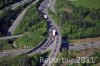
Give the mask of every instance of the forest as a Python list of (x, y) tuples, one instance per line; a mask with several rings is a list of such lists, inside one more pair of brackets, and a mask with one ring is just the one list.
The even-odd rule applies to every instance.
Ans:
[(42, 54), (38, 53), (39, 54), (30, 55), (24, 54), (12, 57), (11, 56), (7, 56), (2, 58), (0, 58), (1, 62), (0, 61), (0, 66), (42, 66), (42, 62), (40, 62), (40, 57), (47, 58), (47, 57), (49, 53), (49, 51), (43, 53)]
[[(52, 17), (55, 21), (57, 25), (58, 23), (58, 26), (61, 26), (61, 31), (62, 37), (64, 37), (70, 39), (81, 39), (86, 38), (99, 37), (100, 35), (100, 26), (99, 28), (100, 24), (100, 8), (92, 8), (92, 7), (90, 8), (82, 6), (77, 6), (77, 8), (74, 4), (73, 5), (71, 1), (67, 0), (61, 1), (62, 0), (57, 0), (56, 2), (55, 9), (56, 13), (51, 12), (48, 8), (49, 13), (53, 15)], [(92, 4), (95, 5), (97, 4)]]
[(12, 10), (13, 9), (9, 8), (2, 11), (4, 12), (0, 12), (0, 36), (6, 36), (9, 28), (10, 28), (10, 25), (11, 27), (14, 21), (23, 10), (27, 7), (28, 3), (24, 3), (26, 4), (19, 6), (16, 8)]
[(21, 0), (0, 0), (0, 10), (6, 7), (18, 2), (23, 1)]

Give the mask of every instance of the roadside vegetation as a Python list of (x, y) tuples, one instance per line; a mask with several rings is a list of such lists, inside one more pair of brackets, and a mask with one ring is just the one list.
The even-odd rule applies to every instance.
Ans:
[[(64, 49), (64, 48), (61, 50), (61, 52), (58, 53), (57, 57), (58, 59), (61, 59), (61, 58), (66, 58), (66, 62), (70, 61), (71, 59), (76, 59), (76, 57), (79, 57), (82, 58), (82, 57), (89, 58), (85, 60), (85, 62), (83, 62), (84, 61), (84, 59), (82, 61), (81, 60), (79, 61), (80, 63), (72, 63), (72, 64), (68, 64), (68, 63), (62, 63), (62, 61), (60, 63), (58, 62), (57, 63), (53, 63), (52, 66), (99, 66), (100, 63), (100, 59), (99, 58), (100, 57), (100, 51), (95, 51), (93, 55), (86, 57), (85, 56), (79, 56), (76, 54), (77, 53), (81, 52), (81, 51), (75, 51), (73, 50), (73, 51), (69, 51), (67, 49)], [(67, 60), (69, 60), (67, 61)], [(72, 62), (74, 62), (72, 61)], [(82, 55), (82, 54), (81, 55)], [(89, 59), (89, 60), (88, 59)], [(89, 62), (88, 62), (89, 61)]]
[(18, 2), (23, 1), (21, 0), (0, 0), (0, 10), (6, 7)]
[(91, 54), (90, 59), (91, 57), (95, 59), (91, 60), (91, 62), (93, 61), (95, 63), (87, 63), (88, 62), (84, 63), (77, 64), (73, 63), (75, 64), (71, 64), (68, 66), (99, 66), (100, 64), (100, 58), (99, 60), (100, 55), (100, 51), (95, 52), (92, 56)]
[[(2, 11), (4, 12), (0, 12), (0, 37), (6, 36), (8, 34), (8, 30), (11, 25), (12, 25), (14, 21), (17, 17), (24, 9), (25, 8), (27, 7), (28, 3), (25, 3), (25, 4), (18, 7), (12, 10), (13, 9), (9, 8), (5, 10)], [(0, 51), (3, 50), (14, 49), (14, 47), (12, 46), (13, 41), (11, 40), (0, 40)], [(9, 41), (12, 42), (12, 43), (9, 43)]]
[(30, 5), (30, 8), (27, 10), (25, 15), (17, 28), (14, 33), (14, 35), (20, 34), (24, 34), (26, 36), (16, 39), (15, 42), (18, 46), (18, 47), (23, 48), (27, 48), (34, 47), (35, 46), (43, 40), (44, 40), (47, 35), (46, 20), (43, 19), (43, 16), (40, 15), (37, 9), (37, 7), (38, 9), (37, 4), (33, 5)]
[(0, 66), (42, 66), (42, 63), (40, 61), (40, 57), (47, 58), (47, 57), (49, 53), (50, 52), (47, 52), (40, 54), (29, 55), (23, 54), (25, 55), (20, 55), (13, 57), (10, 56), (9, 58), (8, 56), (0, 59), (1, 61), (0, 62)]
[[(67, 58), (69, 57), (68, 52), (68, 50), (66, 49), (62, 49), (61, 52), (59, 52), (56, 58), (59, 59), (64, 58), (62, 59)], [(52, 66), (61, 66), (61, 64), (63, 64), (61, 60), (60, 62), (54, 63), (52, 63)]]
[(14, 48), (8, 41), (4, 40), (0, 40), (0, 51), (4, 50), (13, 49)]
[[(73, 1), (66, 0), (62, 1), (63, 0), (57, 0), (55, 6), (56, 13), (51, 12), (48, 8), (48, 10), (51, 16), (52, 13), (52, 17), (54, 20), (58, 25), (59, 26), (61, 26), (61, 31), (62, 37), (70, 39), (81, 39), (86, 38), (99, 37), (100, 35), (100, 26), (99, 28), (100, 24), (100, 14), (99, 16), (100, 12), (100, 8), (97, 3), (92, 4), (92, 7), (90, 4), (89, 6), (91, 6), (91, 7), (92, 8), (88, 7), (88, 3), (88, 2), (92, 2), (93, 3), (93, 1), (87, 0), (81, 0), (85, 2), (86, 5), (87, 3), (87, 6), (79, 5), (76, 7)], [(98, 2), (98, 0), (97, 1), (95, 0), (95, 2), (99, 3)], [(96, 8), (96, 6), (97, 6), (99, 7)], [(79, 2), (80, 4), (82, 3), (80, 2)], [(77, 1), (79, 0), (75, 0)], [(75, 3), (77, 3), (76, 1)], [(95, 7), (93, 7), (94, 5)]]
[[(99, 16), (100, 12), (100, 6), (98, 5), (99, 1), (98, 3), (99, 0), (95, 1), (97, 0), (92, 1), (94, 0), (89, 1), (91, 0), (75, 0), (75, 3), (74, 1), (66, 0), (56, 0), (55, 7), (55, 9), (56, 13), (52, 12), (49, 8), (48, 11), (49, 13), (55, 22), (59, 27), (60, 28), (61, 26), (61, 30), (62, 38), (68, 42), (67, 40), (82, 39), (87, 38), (100, 37), (100, 14)], [(93, 64), (94, 63), (88, 63), (90, 64), (85, 63), (81, 64), (82, 63), (78, 64), (73, 64), (69, 65), (61, 63), (53, 63), (53, 66), (61, 66), (59, 65), (64, 66), (96, 66), (99, 62), (100, 64), (100, 61), (98, 57), (100, 56), (98, 53), (94, 54), (93, 57), (95, 57), (98, 62)], [(72, 51), (68, 52), (68, 50), (62, 50), (62, 52), (58, 53), (57, 59), (58, 58), (66, 58), (70, 59), (71, 58), (75, 58), (75, 56), (77, 56), (76, 52), (78, 51), (73, 52), (75, 51), (71, 52)], [(92, 4), (93, 3), (95, 4)]]
[[(46, 22), (43, 18), (39, 13), (37, 10), (37, 7), (40, 5), (38, 4), (43, 1), (38, 1), (40, 2), (36, 4), (37, 5), (31, 5), (30, 8), (29, 8), (21, 22), (21, 25), (20, 23), (13, 35), (22, 34), (24, 34), (24, 36), (20, 38), (16, 39), (15, 40), (15, 41), (10, 40), (12, 43), (10, 43), (10, 45), (8, 40), (3, 40), (5, 41), (0, 40), (0, 48), (1, 50), (14, 49), (14, 46), (17, 46), (15, 47), (18, 48), (30, 48), (35, 46), (39, 43), (40, 43), (44, 40), (47, 35), (47, 33)], [(0, 13), (0, 37), (2, 37), (6, 35), (8, 31), (8, 29), (12, 24), (19, 14), (28, 4), (29, 3), (27, 3), (23, 5), (18, 7), (19, 8), (17, 8), (13, 10), (12, 11), (10, 7), (9, 9), (2, 11), (4, 12)], [(13, 46), (12, 44), (13, 44), (15, 45)], [(13, 41), (15, 42), (13, 43)]]

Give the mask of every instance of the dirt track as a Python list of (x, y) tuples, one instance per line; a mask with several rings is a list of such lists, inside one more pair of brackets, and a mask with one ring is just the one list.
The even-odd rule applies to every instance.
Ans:
[(81, 39), (71, 40), (71, 43), (80, 44), (78, 43), (82, 43), (95, 42), (100, 41), (100, 37), (96, 37), (94, 38), (89, 38)]

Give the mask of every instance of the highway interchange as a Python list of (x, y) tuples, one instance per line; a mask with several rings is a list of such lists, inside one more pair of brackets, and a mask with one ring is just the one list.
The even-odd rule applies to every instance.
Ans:
[[(35, 48), (30, 49), (32, 50), (28, 49), (21, 50), (15, 51), (14, 49), (14, 53), (12, 50), (11, 53), (9, 51), (5, 52), (0, 52), (0, 55), (1, 57), (6, 55), (7, 53), (10, 54), (16, 55), (24, 53), (28, 52), (26, 53), (30, 52), (31, 51), (33, 52), (29, 53), (30, 54), (38, 53), (43, 51), (48, 48), (51, 44), (56, 44), (53, 50), (50, 54), (49, 57), (56, 57), (56, 56), (59, 51), (59, 50), (61, 43), (61, 38), (59, 29), (58, 29), (56, 25), (55, 27), (55, 23), (54, 25), (52, 21), (49, 17), (49, 15), (47, 19), (46, 18), (48, 25), (51, 27), (47, 29), (49, 29), (49, 34), (47, 40), (44, 44), (40, 46), (40, 45)], [(50, 0), (46, 0), (40, 5), (39, 10), (41, 13), (42, 14), (44, 15), (45, 13), (46, 15), (45, 11), (47, 7), (51, 1)], [(52, 36), (52, 30), (55, 29), (57, 31), (58, 35), (54, 38)], [(59, 42), (59, 46), (58, 44)], [(56, 42), (55, 43), (55, 41), (56, 41)], [(35, 49), (35, 50), (34, 51), (34, 49)], [(21, 52), (18, 52), (19, 51)], [(29, 50), (30, 50), (30, 51), (29, 51)]]
[[(42, 43), (38, 44), (39, 45), (34, 48), (27, 49), (15, 50), (10, 51), (8, 50), (9, 51), (0, 52), (0, 57), (2, 57), (6, 55), (8, 53), (9, 55), (9, 53), (13, 55), (17, 55), (21, 54), (26, 53), (30, 55), (32, 55), (36, 53), (41, 53), (47, 49), (50, 45), (53, 45), (52, 50), (48, 57), (49, 58), (55, 58), (57, 55), (61, 46), (61, 36), (59, 28), (57, 26), (51, 18), (47, 11), (46, 10), (52, 1), (53, 0), (44, 0), (41, 4), (38, 9), (39, 11), (39, 13), (40, 11), (43, 16), (46, 15), (47, 15), (47, 18), (45, 18), (47, 21), (47, 25), (49, 26), (48, 29), (49, 33), (47, 39), (46, 38), (45, 42), (40, 42)], [(69, 50), (82, 50), (86, 48), (86, 47), (85, 48), (83, 44), (74, 45), (72, 44), (69, 45)], [(92, 44), (88, 44), (85, 46), (89, 47), (90, 47), (94, 45), (94, 47), (99, 48), (100, 46), (100, 42), (96, 42)], [(54, 39), (53, 35), (52, 37), (52, 30), (56, 29), (54, 30), (56, 30), (57, 34)], [(45, 62), (44, 64), (43, 62), (43, 66), (50, 66), (52, 65), (47, 62)]]

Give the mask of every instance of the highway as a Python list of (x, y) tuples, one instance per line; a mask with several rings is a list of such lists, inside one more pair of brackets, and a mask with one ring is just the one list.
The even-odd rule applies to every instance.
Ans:
[[(48, 57), (49, 58), (56, 58), (57, 55), (60, 50), (61, 44), (61, 36), (59, 28), (57, 26), (51, 18), (46, 10), (48, 6), (48, 4), (49, 6), (52, 1), (50, 0), (44, 0), (43, 4), (42, 2), (39, 8), (39, 10), (40, 10), (42, 14), (47, 15), (47, 20), (46, 18), (47, 22), (48, 22), (52, 23), (50, 24), (50, 28), (51, 26), (50, 31), (55, 30), (56, 30), (57, 34), (58, 33), (55, 37), (55, 40), (54, 38), (52, 43), (53, 45), (52, 50)], [(46, 59), (42, 66), (51, 66), (51, 65)], [(46, 43), (47, 45), (49, 44), (47, 43)], [(43, 45), (42, 49), (44, 47)]]
[[(17, 50), (9, 50), (1, 52), (0, 53), (0, 57), (3, 57), (7, 55), (7, 54), (9, 55), (13, 55), (16, 56), (14, 55), (25, 54), (23, 53), (30, 55), (32, 55), (36, 53), (41, 53), (47, 49), (50, 45), (53, 45), (52, 50), (48, 57), (49, 58), (56, 58), (57, 55), (61, 46), (61, 36), (60, 31), (58, 27), (51, 18), (47, 11), (45, 10), (49, 7), (48, 6), (51, 2), (52, 1), (54, 0), (44, 0), (41, 4), (38, 9), (44, 17), (44, 15), (47, 15), (47, 18), (45, 18), (47, 22), (48, 26), (48, 30), (49, 32), (48, 36), (45, 41), (40, 43), (34, 48), (25, 49)], [(83, 45), (85, 44), (80, 44), (76, 45), (70, 44), (69, 46), (69, 50), (80, 50), (85, 49), (89, 47), (93, 47), (93, 46), (97, 48), (100, 48), (100, 42), (96, 42), (92, 44)], [(52, 62), (51, 64), (48, 62), (47, 61), (46, 59), (42, 66), (51, 66)], [(57, 34), (58, 33), (55, 37), (55, 39), (52, 35), (52, 31), (55, 30), (56, 30)]]
[[(29, 51), (28, 49), (24, 49), (23, 51), (24, 51), (24, 53), (28, 53), (30, 55), (34, 54), (35, 53), (43, 52), (45, 49), (47, 49), (51, 44), (54, 44), (55, 45), (56, 43), (54, 43), (54, 40), (53, 37), (51, 36), (52, 35), (52, 31), (54, 29), (58, 31), (58, 28), (55, 27), (55, 25), (53, 23), (50, 19), (46, 19), (47, 20), (48, 25), (51, 25), (51, 27), (49, 27), (49, 34), (47, 40), (45, 42), (38, 44), (38, 46), (35, 47), (35, 48), (32, 48)], [(9, 52), (6, 52), (6, 51), (4, 53), (8, 53), (9, 54), (10, 52), (12, 53), (12, 55), (17, 55), (20, 54), (19, 50), (14, 50), (14, 51), (11, 51), (9, 50)], [(58, 39), (59, 38), (61, 37), (59, 35), (61, 35), (59, 34), (58, 36), (58, 38), (57, 38), (58, 40), (57, 40), (57, 43), (61, 43), (60, 39)], [(49, 1), (46, 0), (47, 3), (45, 4), (45, 3), (44, 4), (45, 4), (45, 6), (49, 4)], [(56, 46), (56, 49), (57, 47), (59, 48), (60, 47), (60, 44)], [(44, 15), (45, 13), (44, 14), (42, 10), (40, 10), (42, 13), (40, 13)], [(39, 8), (43, 8), (41, 6)], [(59, 50), (57, 49), (57, 53)], [(54, 56), (56, 56), (56, 54), (54, 54)], [(52, 52), (51, 55), (53, 55)], [(23, 54), (23, 52), (21, 54)], [(4, 57), (5, 55), (3, 55)], [(44, 11), (44, 12), (46, 12)], [(19, 53), (17, 54), (17, 53)], [(48, 4), (47, 3), (48, 3)], [(44, 8), (44, 7), (43, 7)], [(46, 7), (45, 7), (46, 8)], [(44, 9), (43, 9), (44, 10)], [(59, 33), (59, 32), (58, 32)], [(56, 39), (56, 38), (55, 38)], [(59, 40), (59, 41), (58, 41)], [(60, 41), (60, 42), (59, 41)], [(59, 46), (59, 47), (58, 47)], [(25, 50), (25, 51), (24, 50)], [(54, 51), (54, 50), (53, 50)], [(2, 55), (1, 55), (2, 56)]]
[[(34, 47), (29, 50), (30, 49), (26, 49), (22, 50), (25, 52), (24, 53), (28, 54), (32, 54), (33, 55), (35, 53), (40, 52), (42, 51), (37, 51), (42, 49), (44, 52), (45, 49), (49, 47), (50, 44), (52, 44), (52, 39), (49, 39), (52, 37), (48, 36), (47, 40), (44, 42), (39, 43), (34, 49)], [(12, 55), (17, 55), (20, 54), (20, 52), (19, 50), (9, 50), (6, 52), (7, 51), (3, 51), (4, 53), (8, 53), (6, 54), (12, 53)], [(10, 37), (4, 37), (0, 39), (3, 39), (16, 38), (19, 36), (12, 36)], [(32, 3), (34, 4), (39, 1), (37, 0), (34, 2)], [(5, 55), (1, 55), (1, 58), (3, 56), (4, 58)], [(48, 46), (44, 47), (46, 43), (46, 45)], [(48, 42), (49, 45), (47, 45)], [(23, 54), (23, 52), (21, 53), (22, 54)], [(2, 52), (0, 53), (2, 54)], [(13, 29), (13, 28), (12, 27), (12, 29)], [(50, 32), (50, 34), (51, 34), (51, 33)], [(42, 47), (43, 47), (44, 48), (42, 48)], [(17, 53), (18, 53), (18, 54), (17, 54)]]
[[(61, 44), (61, 36), (59, 28), (57, 26), (51, 18), (47, 11), (46, 10), (46, 9), (48, 6), (49, 5), (49, 9), (51, 5), (50, 4), (53, 3), (54, 0), (50, 1), (52, 0), (44, 0), (44, 2), (40, 5), (39, 10), (40, 10), (42, 14), (47, 15), (47, 21), (51, 23), (51, 30), (55, 29), (58, 33), (58, 34), (55, 38), (55, 39), (52, 44), (53, 44), (52, 50), (49, 56), (48, 55), (48, 59), (56, 58), (57, 55), (59, 51)], [(96, 42), (93, 44), (88, 44), (86, 45), (82, 44), (71, 46), (70, 44), (69, 49), (70, 50), (83, 50), (87, 48), (90, 48), (94, 46), (94, 48), (100, 48), (100, 42)], [(53, 64), (51, 63), (47, 60), (46, 59), (42, 66), (50, 66)], [(44, 45), (39, 51), (38, 49), (38, 53), (40, 51), (41, 53), (42, 49), (44, 50), (46, 50), (42, 48), (46, 47), (45, 43)], [(93, 54), (92, 52), (90, 55)], [(46, 43), (47, 45), (49, 44), (47, 43)], [(54, 11), (54, 10), (53, 9), (53, 11)]]

